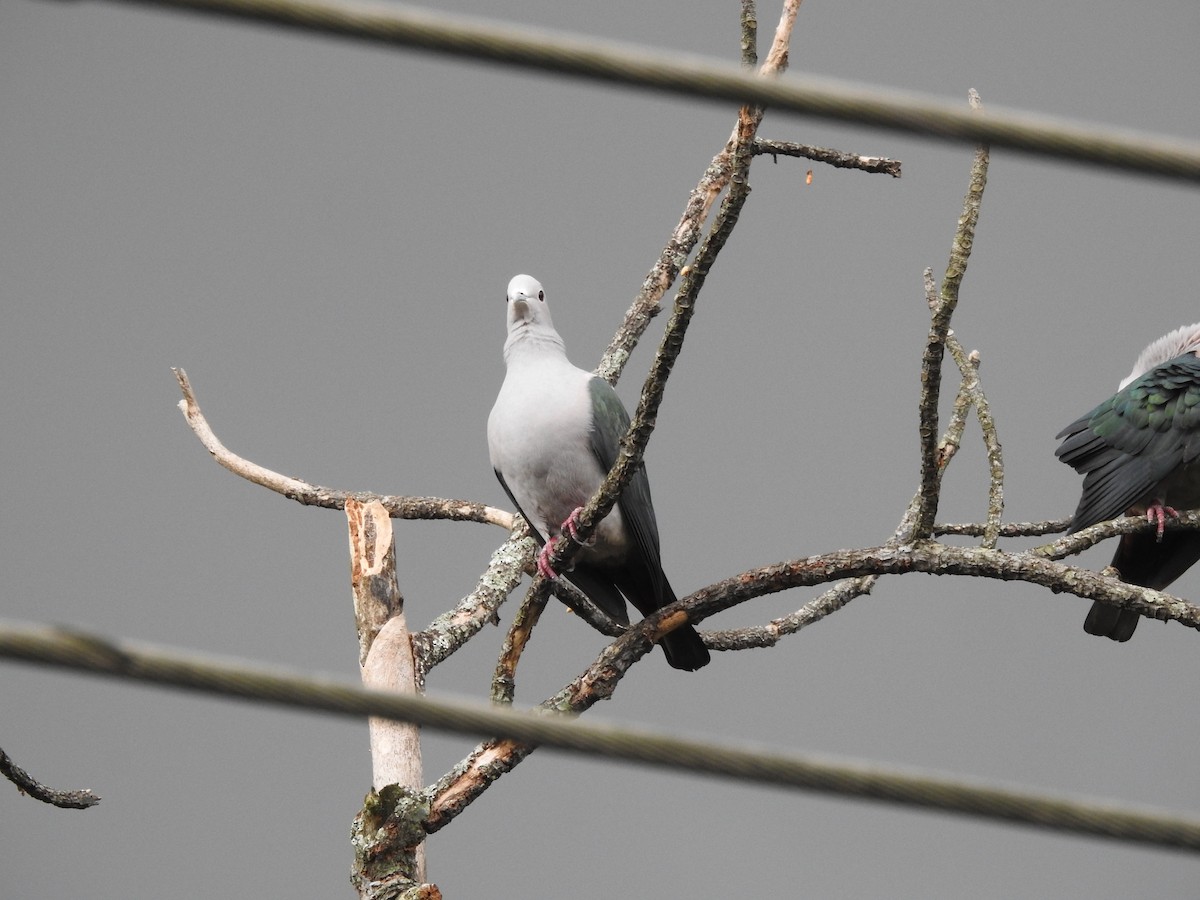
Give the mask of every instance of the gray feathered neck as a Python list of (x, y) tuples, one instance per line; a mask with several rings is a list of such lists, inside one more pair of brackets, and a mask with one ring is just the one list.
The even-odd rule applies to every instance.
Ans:
[(1119, 389), (1123, 389), (1134, 380), (1162, 363), (1187, 353), (1195, 353), (1200, 347), (1200, 322), (1176, 329), (1153, 342), (1143, 350), (1129, 375), (1121, 383)]

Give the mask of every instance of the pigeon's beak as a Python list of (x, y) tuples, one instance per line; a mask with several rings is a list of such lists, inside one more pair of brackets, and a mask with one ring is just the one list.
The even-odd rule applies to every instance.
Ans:
[(516, 299), (511, 303), (510, 312), (510, 321), (514, 324), (529, 318), (529, 309), (528, 302), (523, 299)]

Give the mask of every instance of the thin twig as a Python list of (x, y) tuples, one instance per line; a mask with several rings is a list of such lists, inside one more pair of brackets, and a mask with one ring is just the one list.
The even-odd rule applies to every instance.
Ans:
[(427, 673), (454, 653), (488, 623), (498, 624), (498, 609), (520, 582), (526, 565), (531, 558), (535, 543), (523, 530), (519, 530), (494, 552), (487, 567), (480, 577), (475, 590), (459, 601), (454, 608), (437, 617), (425, 630), (413, 633), (412, 639), (420, 683)]
[(616, 462), (597, 491), (577, 517), (577, 541), (561, 536), (553, 542), (550, 565), (560, 571), (566, 569), (596, 526), (609, 513), (627, 484), (641, 465), (644, 452), (652, 433), (667, 381), (680, 352), (695, 307), (695, 303), (710, 268), (728, 239), (750, 191), (745, 176), (734, 179), (715, 220), (698, 253), (694, 264), (685, 269), (683, 282), (675, 300), (672, 316), (665, 329), (629, 428), (621, 443), (621, 451)]
[[(748, 156), (747, 146), (754, 139), (764, 111), (743, 106), (739, 111), (738, 123), (726, 145), (712, 160), (688, 198), (681, 218), (647, 276), (595, 371), (597, 375), (615, 384), (637, 343), (652, 318), (660, 312), (662, 298), (674, 283), (700, 239), (702, 228), (714, 203), (729, 184), (737, 168), (745, 169), (746, 163), (738, 161), (739, 155)], [(785, 0), (781, 17), (772, 41), (771, 51), (755, 77), (766, 81), (782, 73), (787, 66), (787, 48), (801, 0)], [(748, 26), (743, 20), (743, 41)]]
[(878, 579), (873, 576), (842, 580), (796, 611), (763, 625), (730, 630), (704, 632), (705, 643), (711, 650), (728, 651), (773, 647), (783, 638), (819, 621), (840, 609), (856, 597), (869, 593)]
[[(1005, 538), (1026, 537), (1034, 537), (1063, 532), (1070, 525), (1070, 517), (1036, 522), (1017, 522), (1001, 523), (996, 536)], [(951, 535), (981, 537), (989, 529), (989, 523), (936, 523), (933, 529), (934, 536)]]
[[(948, 427), (938, 445), (936, 453), (939, 489), (941, 477), (960, 446), (967, 415), (973, 407), (980, 425), (989, 469), (989, 484), (987, 518), (981, 534), (983, 547), (995, 547), (1001, 534), (1001, 521), (1004, 507), (1003, 498), (1004, 471), (1002, 450), (995, 421), (979, 377), (980, 357), (977, 350), (967, 354), (952, 330), (946, 330), (945, 344), (961, 373), (961, 380)], [(925, 268), (924, 277), (927, 304), (933, 309), (938, 303), (931, 269)], [(933, 534), (939, 533), (935, 525)]]
[[(944, 345), (951, 318), (957, 306), (960, 285), (968, 263), (986, 179), (989, 155), (987, 145), (980, 145), (976, 150), (962, 213), (956, 230), (946, 271), (937, 303), (932, 311), (930, 328), (922, 361), (918, 428), (921, 462), (917, 507), (912, 522), (911, 540), (922, 540), (930, 537), (939, 499), (941, 470), (937, 455), (938, 425), (938, 403), (940, 396)], [(977, 112), (978, 96), (971, 90), (971, 109)]]
[(59, 790), (40, 783), (14, 762), (3, 749), (0, 749), (0, 773), (15, 785), (20, 792), (40, 801), (60, 808), (85, 809), (94, 806), (101, 801), (90, 789), (72, 790)]
[(895, 178), (901, 178), (902, 161), (883, 157), (872, 157), (798, 143), (757, 138), (752, 144), (751, 151), (754, 155), (785, 156), (811, 159), (839, 168), (855, 169), (871, 173), (887, 174)]
[[(452, 655), (487, 624), (499, 624), (499, 608), (519, 584), (525, 571), (532, 571), (532, 559), (537, 547), (521, 520), (512, 537), (494, 551), (487, 567), (480, 577), (475, 590), (460, 600), (453, 608), (434, 619), (426, 629), (411, 634), (419, 679), (422, 683), (428, 672)], [(609, 636), (622, 634), (625, 627), (614, 622), (568, 582), (561, 579), (553, 584), (552, 591), (580, 618), (595, 629)]]
[(741, 12), (740, 16), (741, 30), (741, 64), (744, 69), (753, 69), (758, 63), (757, 49), (757, 21), (756, 0), (741, 0)]
[(531, 588), (522, 602), (506, 636), (492, 679), (491, 698), (493, 703), (510, 705), (515, 697), (516, 671), (520, 658), (549, 599), (549, 592), (545, 590), (537, 591)]
[[(614, 382), (641, 332), (628, 329), (632, 320), (641, 321), (647, 285), (653, 284), (664, 291), (678, 273), (686, 274), (650, 370), (628, 432), (623, 439), (621, 455), (596, 494), (584, 508), (577, 521), (579, 541), (587, 540), (596, 524), (606, 516), (639, 465), (653, 427), (666, 382), (681, 348), (697, 297), (710, 270), (732, 230), (750, 191), (746, 177), (750, 160), (749, 148), (764, 111), (742, 107), (732, 138), (714, 160), (692, 195), (684, 218), (648, 276), (641, 295), (635, 301), (596, 372)], [(801, 0), (786, 0), (768, 57), (760, 69), (760, 77), (776, 76), (786, 68), (788, 45)], [(692, 245), (709, 207), (700, 199), (713, 199), (727, 183), (732, 186), (692, 266), (681, 269), (677, 242), (681, 229), (686, 229)], [(560, 537), (554, 544), (551, 566), (569, 565), (579, 545)], [(694, 216), (690, 215), (693, 206), (700, 207)]]
[[(1124, 583), (1119, 580), (1058, 562), (1064, 544), (1075, 541), (1070, 552), (1077, 552), (1077, 534), (1041, 549), (1014, 552), (978, 547), (957, 547), (930, 541), (907, 546), (888, 544), (878, 547), (838, 551), (749, 570), (702, 589), (677, 602), (688, 612), (689, 621), (697, 622), (759, 596), (799, 587), (810, 587), (844, 578), (906, 574), (912, 572), (942, 575), (962, 575), (1038, 584), (1055, 593), (1064, 593), (1137, 611), (1141, 615), (1200, 629), (1200, 608), (1175, 596)], [(654, 616), (630, 627), (633, 632), (645, 627), (654, 633)], [(654, 615), (672, 615), (675, 603)]]
[[(1048, 559), (1061, 559), (1078, 554), (1111, 537), (1140, 532), (1150, 532), (1158, 527), (1141, 516), (1130, 516), (1102, 522), (1028, 551)], [(1192, 530), (1200, 528), (1200, 511), (1186, 511), (1166, 523), (1166, 530), (1177, 529)]]
[[(744, 176), (735, 179), (697, 256), (695, 264), (684, 270), (684, 281), (676, 297), (673, 314), (666, 328), (645, 382), (639, 403), (627, 432), (621, 442), (621, 451), (616, 462), (596, 492), (576, 518), (577, 526), (575, 541), (559, 536), (551, 546), (550, 565), (560, 571), (568, 569), (574, 558), (600, 521), (611, 511), (624, 488), (642, 463), (642, 457), (652, 432), (670, 373), (680, 352), (696, 301), (709, 269), (727, 240), (750, 191)], [(543, 602), (538, 592), (547, 590), (535, 580), (530, 599), (525, 602), (531, 605)]]
[(275, 472), (230, 452), (216, 436), (202, 413), (186, 372), (181, 368), (172, 368), (183, 394), (179, 406), (189, 426), (216, 462), (236, 475), (305, 505), (334, 509), (344, 509), (346, 498), (353, 498), (363, 502), (378, 501), (387, 509), (391, 517), (402, 519), (445, 519), (497, 525), (506, 529), (513, 528), (513, 514), (503, 510), (468, 501), (427, 497), (380, 495), (367, 492), (351, 492), (324, 487)]
[(976, 350), (967, 355), (953, 332), (949, 331), (947, 335), (947, 346), (962, 374), (963, 392), (975, 410), (981, 429), (989, 471), (988, 508), (982, 547), (996, 547), (998, 542), (1004, 507), (1004, 472), (1002, 448), (999, 440), (997, 427), (979, 377), (981, 358)]
[[(930, 537), (944, 470), (957, 451), (970, 405), (986, 408), (986, 400), (978, 381), (977, 360), (964, 355), (949, 326), (954, 304), (940, 303), (935, 296), (931, 269), (924, 272), (927, 301), (932, 313), (931, 330), (921, 365), (921, 389), (918, 410), (918, 429), (921, 453), (921, 483), (886, 545), (890, 548), (903, 547), (917, 540)], [(940, 391), (941, 345), (948, 344), (963, 375), (946, 434), (936, 444), (932, 443), (938, 424), (938, 398)], [(1000, 463), (998, 439), (990, 415), (980, 417), (989, 451), (989, 460), (994, 460), (999, 469), (993, 483), (984, 543), (988, 547), (995, 547), (1002, 511), (1002, 485), (1003, 469)], [(878, 575), (871, 574), (855, 580), (845, 587), (847, 594), (841, 606), (856, 596), (870, 592)], [(972, 172), (972, 189), (978, 170), (986, 174), (987, 157), (986, 148), (977, 149)], [(960, 220), (956, 237), (963, 235), (963, 220), (970, 218), (965, 214)], [(977, 105), (978, 95), (972, 90), (970, 94), (972, 105)], [(976, 197), (974, 206), (976, 219), (980, 197)], [(965, 206), (970, 206), (970, 188)]]

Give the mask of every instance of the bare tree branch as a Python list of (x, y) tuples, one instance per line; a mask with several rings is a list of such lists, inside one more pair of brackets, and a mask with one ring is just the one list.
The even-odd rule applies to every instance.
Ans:
[(219, 465), (245, 479), (305, 505), (343, 510), (347, 498), (354, 498), (362, 502), (379, 501), (394, 519), (445, 519), (493, 524), (511, 530), (514, 514), (475, 502), (427, 497), (409, 497), (345, 491), (320, 486), (274, 472), (230, 452), (216, 436), (203, 415), (186, 373), (182, 368), (172, 368), (183, 393), (179, 406), (189, 426)]
[(399, 588), (395, 565), (395, 549), (390, 520), (385, 521), (386, 511), (378, 501), (363, 502), (348, 497), (345, 508), (348, 524), (351, 566), (351, 580), (356, 626), (360, 644), (360, 666), (365, 665), (371, 646), (383, 626), (394, 617), (403, 615), (404, 600)]
[[(1071, 520), (1069, 517), (1038, 522), (1017, 522), (1001, 523), (998, 532), (998, 537), (1005, 538), (1039, 536), (1062, 532), (1068, 527)], [(988, 527), (988, 523), (936, 523), (933, 530), (934, 536), (949, 535), (972, 536), (983, 536)]]
[(413, 647), (417, 662), (418, 679), (421, 684), (428, 672), (451, 655), (488, 623), (498, 624), (498, 609), (520, 582), (526, 565), (531, 557), (534, 541), (522, 530), (504, 543), (494, 552), (474, 591), (459, 601), (454, 608), (436, 618), (427, 629), (412, 635)]
[(753, 69), (758, 63), (757, 49), (757, 21), (756, 0), (741, 0), (741, 12), (740, 16), (741, 30), (741, 61), (743, 69)]
[(531, 587), (520, 606), (507, 635), (493, 675), (491, 691), (492, 702), (496, 704), (512, 704), (515, 694), (515, 681), (516, 671), (520, 658), (549, 599), (549, 590), (537, 590)]
[[(661, 299), (674, 282), (700, 238), (702, 227), (714, 203), (733, 178), (735, 168), (745, 171), (749, 154), (746, 148), (753, 140), (763, 114), (763, 109), (743, 106), (739, 112), (738, 124), (726, 145), (713, 159), (689, 197), (680, 221), (651, 269), (596, 370), (596, 374), (615, 385), (633, 349), (652, 318), (659, 313)], [(768, 57), (759, 70), (756, 80), (779, 75), (786, 69), (788, 43), (801, 0), (786, 0)], [(753, 4), (742, 6), (743, 61), (747, 60), (746, 43), (750, 29), (746, 16), (757, 17)]]
[(0, 749), (0, 773), (15, 785), (20, 792), (40, 801), (60, 808), (85, 809), (94, 806), (101, 801), (90, 789), (74, 790), (59, 790), (40, 783), (14, 762), (3, 749)]
[[(809, 587), (840, 579), (874, 575), (895, 575), (916, 572), (940, 575), (961, 575), (1031, 583), (1045, 587), (1056, 593), (1065, 593), (1134, 610), (1139, 614), (1165, 621), (1174, 621), (1200, 630), (1200, 608), (1168, 594), (1128, 584), (1085, 569), (1064, 565), (1052, 558), (1049, 549), (1014, 552), (978, 547), (955, 547), (931, 541), (918, 544), (842, 550), (753, 569), (706, 587), (677, 602), (688, 610), (689, 620), (696, 622), (758, 596), (798, 587)], [(654, 615), (668, 615), (674, 611), (670, 605)], [(635, 631), (644, 626), (639, 622), (630, 628)], [(654, 629), (653, 621), (644, 627)]]
[[(1001, 535), (1003, 507), (1003, 456), (996, 425), (979, 378), (980, 357), (977, 351), (967, 354), (952, 330), (946, 330), (946, 346), (959, 368), (962, 380), (952, 415), (951, 423), (937, 448), (936, 456), (939, 469), (944, 471), (960, 445), (967, 414), (971, 408), (975, 409), (981, 428), (989, 469), (989, 494), (987, 519), (980, 533), (985, 547), (994, 547)], [(924, 273), (926, 300), (932, 310), (937, 304), (936, 289), (931, 270), (927, 267)], [(933, 534), (944, 533), (938, 531), (938, 526), (934, 526)]]
[[(650, 650), (654, 642), (676, 625), (679, 609), (686, 609), (692, 623), (756, 597), (784, 589), (848, 578), (862, 579), (839, 584), (816, 601), (809, 614), (815, 619), (837, 608), (869, 589), (878, 575), (917, 572), (966, 575), (1024, 581), (1122, 606), (1162, 619), (1173, 619), (1200, 630), (1200, 608), (1165, 594), (1128, 585), (1118, 579), (1056, 563), (1029, 552), (1014, 554), (987, 548), (956, 548), (932, 542), (900, 547), (895, 540), (884, 547), (837, 552), (748, 571), (697, 592), (641, 620), (610, 645), (586, 672), (538, 708), (576, 715), (612, 695), (627, 669)], [(432, 832), (446, 825), (499, 778), (525, 759), (534, 747), (509, 739), (493, 739), (478, 746), (467, 759), (429, 789), (430, 817), (426, 827)], [(742, 642), (733, 634), (729, 650), (761, 645), (750, 634)], [(768, 632), (758, 640), (770, 640)]]
[[(673, 313), (661, 341), (616, 464), (578, 518), (579, 540), (586, 541), (597, 523), (605, 517), (640, 464), (671, 371), (681, 349), (697, 297), (711, 268), (732, 230), (750, 191), (746, 177), (750, 160), (749, 147), (764, 113), (762, 109), (741, 107), (732, 138), (714, 159), (690, 199), (683, 219), (657, 261), (596, 372), (614, 383), (653, 312), (659, 299), (678, 273), (686, 276), (675, 301)], [(786, 0), (770, 51), (760, 70), (760, 76), (776, 76), (786, 68), (789, 41), (801, 0)], [(685, 269), (680, 266), (697, 237), (712, 201), (729, 184), (733, 184), (693, 264)], [(550, 563), (557, 568), (569, 564), (575, 552), (571, 540), (558, 538)], [(753, 14), (753, 8), (743, 7), (743, 14)], [(680, 242), (681, 231), (687, 238)]]
[(783, 638), (819, 621), (840, 609), (856, 597), (869, 594), (877, 580), (874, 575), (839, 582), (816, 598), (789, 615), (775, 619), (764, 625), (731, 630), (704, 632), (705, 644), (714, 650), (729, 651), (772, 647)]
[[(1079, 553), (1111, 537), (1131, 533), (1156, 530), (1156, 526), (1140, 516), (1123, 517), (1111, 521), (1099, 523), (1029, 551), (1050, 559), (1062, 559)], [(1165, 524), (1168, 531), (1172, 528), (1193, 529), (1200, 527), (1200, 511), (1180, 512), (1180, 514)]]
[[(372, 716), (368, 721), (374, 785), (353, 825), (351, 841), (356, 853), (350, 879), (363, 900), (390, 900), (407, 892), (424, 891), (426, 896), (437, 889), (425, 883), (425, 836), (420, 824), (429, 811), (420, 798), (423, 784), (420, 730), (416, 723)], [(396, 555), (390, 516), (378, 501), (363, 503), (348, 497), (346, 504), (356, 625), (359, 633), (361, 675), (364, 687), (383, 692), (415, 696), (419, 690), (414, 656), (396, 573)]]
[[(989, 154), (986, 144), (977, 148), (972, 166), (970, 182), (953, 242), (949, 261), (938, 301), (932, 310), (930, 330), (922, 360), (918, 431), (921, 451), (921, 472), (916, 511), (912, 521), (911, 536), (915, 541), (930, 538), (939, 500), (942, 469), (937, 455), (938, 403), (940, 396), (944, 347), (950, 321), (957, 304), (960, 285), (968, 263), (986, 180)], [(971, 91), (971, 110), (977, 111), (978, 95)]]
[(870, 173), (888, 174), (894, 178), (901, 177), (902, 161), (883, 157), (871, 157), (798, 143), (757, 138), (750, 147), (753, 155), (770, 155), (777, 161), (777, 156), (784, 156), (804, 158), (825, 163), (834, 167), (861, 170)]
[(675, 300), (674, 309), (644, 385), (640, 401), (622, 443), (618, 459), (595, 494), (577, 517), (577, 541), (562, 535), (553, 542), (550, 565), (561, 572), (566, 569), (596, 526), (610, 511), (639, 466), (653, 429), (669, 375), (681, 350), (687, 327), (693, 314), (696, 300), (709, 270), (726, 241), (749, 194), (749, 188), (744, 175), (735, 179), (693, 265), (683, 270), (684, 280)]

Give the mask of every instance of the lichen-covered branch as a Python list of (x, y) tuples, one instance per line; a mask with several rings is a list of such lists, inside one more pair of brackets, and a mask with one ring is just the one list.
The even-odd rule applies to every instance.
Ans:
[[(940, 396), (944, 347), (950, 321), (957, 305), (960, 286), (967, 267), (987, 176), (989, 153), (986, 145), (980, 145), (976, 151), (971, 170), (970, 182), (952, 245), (950, 257), (937, 302), (932, 311), (929, 333), (922, 359), (918, 430), (921, 462), (917, 508), (912, 523), (911, 539), (918, 540), (930, 538), (940, 493), (940, 468), (937, 454), (938, 434), (938, 403)], [(971, 91), (971, 104), (973, 109), (978, 107), (978, 95)]]
[(422, 679), (433, 668), (451, 655), (487, 624), (498, 622), (497, 610), (522, 580), (526, 563), (531, 557), (534, 540), (521, 530), (494, 551), (487, 567), (480, 577), (475, 590), (458, 602), (454, 608), (439, 616), (423, 631), (415, 632), (412, 637), (419, 675)]
[[(1124, 583), (1118, 579), (1062, 564), (1032, 550), (1015, 553), (980, 547), (954, 547), (928, 541), (908, 546), (894, 545), (842, 551), (766, 566), (736, 575), (694, 593), (635, 624), (613, 642), (585, 672), (537, 708), (576, 715), (612, 695), (626, 671), (685, 616), (693, 623), (766, 594), (837, 581), (914, 573), (971, 576), (1038, 584), (1054, 591), (1116, 604), (1162, 620), (1173, 620), (1200, 630), (1200, 608), (1173, 596)], [(431, 816), (425, 825), (431, 833), (445, 826), (488, 787), (532, 752), (531, 745), (499, 739), (484, 742), (427, 792)], [(870, 584), (844, 582), (817, 599), (831, 611), (870, 588)], [(717, 650), (761, 646), (771, 639), (768, 631), (758, 636), (714, 635)], [(807, 613), (815, 621), (824, 611), (816, 606)]]
[(756, 138), (751, 147), (751, 154), (756, 155), (767, 155), (773, 157), (777, 163), (777, 156), (805, 158), (839, 168), (855, 169), (871, 173), (887, 174), (895, 178), (901, 177), (902, 169), (902, 161), (883, 157), (866, 156), (793, 142)]
[(783, 638), (819, 621), (840, 609), (856, 597), (869, 593), (878, 579), (874, 575), (865, 577), (843, 580), (794, 612), (762, 625), (730, 630), (704, 632), (705, 643), (711, 650), (732, 651), (773, 647)]
[(757, 48), (757, 19), (756, 0), (741, 0), (741, 12), (740, 16), (741, 30), (741, 61), (743, 68), (752, 69), (758, 63)]
[[(1013, 522), (1001, 523), (997, 533), (999, 538), (1032, 537), (1063, 532), (1070, 524), (1071, 519), (1068, 517), (1037, 522)], [(936, 523), (933, 530), (934, 536), (951, 535), (981, 537), (988, 529), (988, 523)]]
[[(666, 382), (678, 356), (700, 292), (709, 271), (726, 242), (750, 193), (747, 176), (751, 156), (749, 148), (764, 111), (742, 106), (732, 138), (715, 159), (691, 198), (695, 201), (702, 189), (710, 202), (726, 184), (731, 186), (692, 266), (672, 269), (663, 289), (680, 273), (685, 276), (656, 354), (616, 465), (578, 518), (578, 538), (586, 541), (597, 523), (607, 515), (640, 463), (653, 427)], [(627, 329), (632, 317), (637, 319), (646, 292), (644, 287), (596, 372), (614, 382), (641, 332)], [(777, 75), (787, 67), (787, 49), (800, 0), (786, 0), (769, 56), (759, 73), (763, 75)], [(556, 541), (550, 563), (557, 569), (568, 567), (579, 545), (562, 537)], [(698, 230), (709, 210), (706, 203), (698, 220), (690, 218), (686, 212), (683, 223)], [(669, 242), (646, 283), (664, 266), (673, 242)]]
[(610, 511), (639, 466), (653, 429), (669, 376), (681, 350), (688, 325), (694, 312), (696, 300), (711, 266), (727, 240), (750, 192), (744, 176), (734, 181), (693, 264), (685, 269), (683, 282), (675, 300), (672, 316), (665, 330), (648, 375), (628, 432), (622, 440), (619, 458), (595, 494), (577, 517), (577, 542), (561, 536), (553, 542), (550, 565), (559, 571), (566, 570), (595, 527)]
[[(982, 534), (984, 547), (995, 547), (999, 538), (1003, 511), (1003, 485), (1004, 479), (1003, 456), (996, 425), (979, 377), (980, 357), (977, 351), (966, 353), (953, 331), (948, 329), (945, 336), (945, 345), (960, 370), (961, 380), (948, 427), (937, 447), (936, 456), (938, 473), (937, 482), (940, 491), (941, 476), (961, 445), (962, 436), (969, 411), (974, 407), (981, 429), (989, 470), (989, 482), (987, 515)], [(931, 270), (927, 268), (924, 273), (926, 300), (932, 310), (937, 304), (936, 289)]]
[[(368, 721), (373, 774), (372, 788), (353, 824), (351, 841), (356, 854), (350, 880), (363, 900), (387, 900), (414, 892), (437, 892), (435, 887), (425, 884), (424, 832), (420, 825), (428, 810), (418, 801), (423, 785), (420, 728), (413, 722), (373, 716)], [(350, 497), (346, 502), (355, 618), (359, 635), (361, 677), (365, 688), (393, 694), (414, 695), (421, 693), (396, 570), (396, 554), (390, 516), (377, 501), (362, 503)]]
[(531, 587), (516, 614), (505, 638), (492, 680), (491, 695), (492, 702), (498, 704), (511, 704), (515, 695), (516, 671), (520, 658), (549, 599), (549, 590)]
[(988, 505), (982, 546), (992, 548), (997, 547), (1004, 507), (1004, 478), (1003, 455), (996, 424), (991, 412), (990, 404), (982, 387), (979, 375), (981, 359), (977, 352), (966, 354), (953, 332), (949, 331), (947, 335), (947, 347), (963, 375), (961, 393), (967, 406), (974, 408), (981, 428), (989, 472)]
[[(970, 576), (1039, 584), (1051, 591), (1114, 604), (1160, 620), (1173, 620), (1200, 631), (1200, 608), (1169, 594), (1127, 584), (1117, 578), (1058, 563), (1057, 558), (1082, 550), (1085, 543), (1123, 532), (1154, 527), (1141, 519), (1124, 519), (1098, 525), (1040, 548), (1015, 553), (984, 547), (954, 547), (931, 541), (902, 545), (899, 538), (904, 520), (891, 541), (880, 547), (841, 551), (766, 566), (738, 574), (696, 592), (629, 627), (583, 674), (538, 708), (576, 715), (613, 693), (627, 669), (652, 649), (654, 643), (684, 619), (693, 623), (756, 598), (788, 589), (838, 583), (795, 613), (757, 628), (705, 633), (705, 644), (716, 650), (740, 650), (768, 646), (841, 608), (855, 597), (868, 593), (881, 576), (917, 573)], [(504, 738), (482, 742), (471, 754), (427, 791), (430, 813), (426, 826), (432, 833), (447, 824), (498, 779), (526, 758), (534, 747)], [(1169, 522), (1167, 527), (1200, 527), (1200, 512)]]
[[(1157, 527), (1140, 516), (1130, 516), (1099, 523), (1058, 539), (1048, 544), (1033, 548), (1030, 552), (1044, 556), (1049, 559), (1061, 559), (1078, 554), (1111, 537), (1137, 532), (1153, 530)], [(1200, 527), (1200, 511), (1184, 511), (1166, 524), (1166, 528), (1194, 529)]]
[[(883, 576), (919, 572), (929, 574), (971, 576), (1038, 584), (1055, 593), (1066, 593), (1134, 610), (1143, 615), (1165, 621), (1177, 621), (1188, 627), (1200, 629), (1200, 608), (1173, 596), (1057, 562), (1052, 551), (1030, 551), (1010, 552), (979, 547), (955, 547), (928, 541), (905, 547), (888, 546), (840, 551), (754, 569), (709, 586), (678, 602), (695, 622), (759, 596), (796, 587), (812, 586), (843, 578), (871, 575)], [(658, 614), (668, 615), (672, 608), (667, 606)]]

